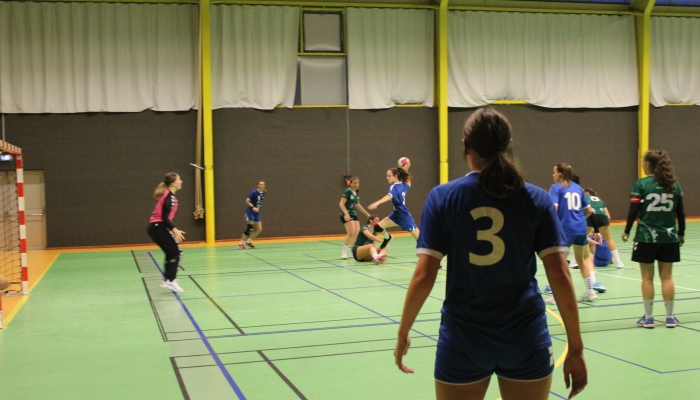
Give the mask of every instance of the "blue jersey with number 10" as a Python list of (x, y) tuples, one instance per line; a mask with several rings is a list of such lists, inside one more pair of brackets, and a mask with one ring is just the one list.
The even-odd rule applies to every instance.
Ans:
[(566, 236), (569, 237), (587, 235), (587, 225), (583, 210), (589, 206), (589, 202), (582, 188), (574, 182), (570, 182), (568, 186), (564, 187), (561, 183), (555, 183), (550, 188), (550, 195), (552, 200), (557, 207), (557, 213)]
[(464, 177), (432, 189), (426, 201), (422, 216), (417, 253), (441, 258), (447, 254), (449, 263), (438, 346), (455, 349), (476, 348), (528, 348), (551, 343), (546, 322), (545, 307), (535, 276), (537, 270), (536, 255), (542, 257), (555, 252), (565, 252), (568, 248), (554, 207), (546, 191), (528, 183), (506, 200), (496, 201), (486, 196), (477, 183), (479, 173), (473, 172)]
[(406, 195), (410, 187), (408, 184), (399, 182), (394, 184), (390, 188), (389, 193), (392, 197), (392, 206), (394, 211), (402, 211), (408, 214), (410, 214), (405, 204)]

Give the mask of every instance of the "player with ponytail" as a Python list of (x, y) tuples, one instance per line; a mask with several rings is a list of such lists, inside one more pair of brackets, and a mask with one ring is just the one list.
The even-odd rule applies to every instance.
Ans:
[(159, 184), (154, 192), (153, 196), (156, 200), (156, 204), (152, 213), (147, 231), (148, 235), (165, 252), (164, 279), (159, 286), (177, 292), (182, 292), (184, 291), (176, 281), (176, 277), (182, 253), (179, 243), (183, 241), (185, 232), (180, 230), (173, 225), (172, 221), (177, 211), (178, 205), (178, 201), (174, 194), (182, 187), (182, 181), (180, 177), (177, 173), (172, 172), (165, 175), (164, 179)]
[(570, 398), (584, 389), (587, 380), (575, 293), (565, 258), (568, 247), (552, 201), (546, 191), (527, 183), (519, 169), (510, 158), (512, 128), (506, 118), (492, 107), (476, 110), (466, 122), (463, 132), (464, 153), (472, 172), (463, 177), (432, 189), (425, 203), (421, 221), (422, 231), (417, 244), (418, 262), (406, 295), (395, 351), (395, 363), (402, 372), (413, 373), (403, 362), (410, 345), (409, 333), (423, 304), (432, 291), (443, 256), (449, 258), (434, 374), (437, 399), (484, 398), (492, 375), (497, 374), (502, 400), (522, 399), (541, 400), (549, 398), (553, 369), (551, 340), (547, 326), (544, 303), (535, 278), (537, 267), (536, 254), (542, 259), (566, 329), (568, 351), (564, 364), (565, 382), (573, 382)]
[(621, 239), (626, 242), (635, 219), (638, 221), (634, 242), (632, 261), (639, 262), (642, 278), (642, 292), (645, 314), (637, 323), (639, 327), (654, 328), (653, 310), (654, 296), (654, 263), (657, 262), (666, 312), (666, 327), (673, 328), (680, 323), (673, 313), (675, 293), (672, 271), (673, 263), (680, 261), (680, 247), (684, 243), (685, 221), (682, 189), (676, 180), (671, 160), (667, 152), (662, 150), (650, 150), (643, 156), (643, 170), (649, 176), (637, 180), (634, 185), (630, 194), (631, 201), (626, 225)]

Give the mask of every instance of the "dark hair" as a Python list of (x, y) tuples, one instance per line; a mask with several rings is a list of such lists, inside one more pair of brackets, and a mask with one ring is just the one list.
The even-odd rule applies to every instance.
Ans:
[(596, 190), (595, 192), (592, 188), (584, 188), (584, 192), (586, 192), (590, 194), (592, 196), (597, 196)]
[(578, 183), (574, 179), (579, 177), (573, 174), (572, 165), (565, 163), (559, 163), (555, 165), (556, 171), (562, 174), (562, 180), (564, 181), (561, 185), (565, 187), (569, 186), (571, 181)]
[(154, 192), (153, 196), (157, 201), (162, 197), (165, 191), (170, 185), (176, 181), (179, 176), (177, 173), (171, 172), (166, 174), (161, 183), (157, 187)]
[(371, 222), (373, 220), (376, 218), (377, 218), (379, 217), (375, 215), (371, 215), (368, 217), (367, 224), (368, 226)]
[(405, 169), (401, 168), (391, 168), (390, 171), (391, 171), (393, 176), (397, 176), (399, 181), (403, 183), (407, 183), (407, 181), (411, 179), (411, 176)]
[(491, 107), (485, 107), (474, 112), (466, 121), (463, 131), (464, 156), (467, 156), (467, 149), (471, 149), (479, 155), (484, 161), (478, 180), (479, 187), (490, 197), (497, 199), (506, 199), (525, 186), (524, 176), (516, 164), (503, 153), (510, 152), (512, 133), (512, 128), (506, 117)]
[(571, 181), (574, 182), (579, 185), (581, 184), (579, 175), (573, 174)]
[(674, 169), (672, 165), (671, 160), (667, 152), (663, 150), (651, 150), (646, 152), (643, 159), (645, 162), (649, 162), (650, 170), (654, 177), (655, 182), (662, 186), (667, 193), (674, 193), (676, 190), (675, 186), (676, 180), (674, 174)]

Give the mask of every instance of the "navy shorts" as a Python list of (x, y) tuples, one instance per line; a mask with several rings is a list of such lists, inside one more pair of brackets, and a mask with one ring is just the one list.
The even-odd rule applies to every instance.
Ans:
[(416, 224), (411, 215), (407, 213), (394, 211), (387, 217), (403, 230), (407, 232), (411, 232), (417, 228)]
[(672, 263), (676, 262), (680, 262), (680, 243), (654, 243), (636, 242), (635, 241), (631, 260), (635, 262), (644, 263), (653, 263), (656, 261)]
[(256, 213), (251, 210), (246, 210), (245, 215), (245, 219), (246, 221), (257, 222), (261, 222), (260, 213)]
[(602, 227), (609, 226), (610, 224), (609, 218), (605, 215), (601, 214), (593, 214), (586, 219), (588, 227), (592, 227), (589, 218), (592, 218), (596, 220), (598, 227)]
[(583, 246), (587, 246), (588, 244), (588, 240), (586, 235), (585, 234), (583, 235), (566, 236), (567, 242), (568, 242), (568, 246), (574, 245)]
[(507, 379), (525, 381), (533, 381), (543, 379), (551, 375), (554, 369), (554, 363), (553, 352), (551, 344), (547, 344), (540, 346), (521, 349), (468, 349), (456, 350), (437, 347), (434, 376), (436, 380), (450, 384), (467, 384), (480, 381), (494, 374)]

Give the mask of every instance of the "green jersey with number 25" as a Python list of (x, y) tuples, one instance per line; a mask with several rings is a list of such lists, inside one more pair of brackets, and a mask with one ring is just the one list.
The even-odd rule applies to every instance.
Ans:
[(637, 218), (638, 222), (634, 241), (638, 242), (653, 243), (673, 243), (681, 241), (678, 235), (676, 223), (676, 209), (679, 197), (683, 196), (681, 188), (678, 182), (674, 184), (676, 189), (674, 193), (667, 193), (664, 188), (655, 182), (653, 176), (649, 176), (636, 181), (630, 194), (633, 202), (641, 202), (641, 207)]

